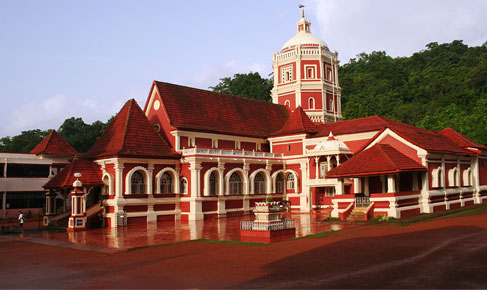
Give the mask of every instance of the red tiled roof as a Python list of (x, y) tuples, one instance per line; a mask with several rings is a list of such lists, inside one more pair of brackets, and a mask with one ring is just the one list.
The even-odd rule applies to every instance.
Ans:
[(56, 130), (51, 130), (51, 132), (34, 148), (29, 153), (34, 154), (68, 156), (74, 155), (78, 153), (65, 139), (56, 132)]
[(464, 136), (450, 127), (448, 127), (438, 132), (441, 134), (445, 136), (453, 142), (459, 146), (463, 148), (469, 148), (467, 147), (482, 149), (487, 149), (487, 146), (476, 143), (468, 138)]
[(290, 114), (289, 118), (284, 125), (280, 130), (270, 135), (271, 136), (287, 135), (291, 134), (300, 133), (316, 133), (316, 127), (314, 123), (310, 119), (300, 106)]
[(47, 189), (58, 188), (67, 188), (72, 187), (73, 183), (76, 179), (74, 176), (75, 173), (80, 173), (83, 175), (78, 179), (82, 182), (83, 186), (95, 186), (103, 184), (101, 171), (98, 165), (91, 161), (86, 159), (79, 159), (75, 158), (72, 162), (67, 165), (56, 175), (46, 183), (43, 187)]
[(273, 104), (268, 102), (234, 96), (193, 88), (166, 83), (162, 82), (154, 81), (169, 117), (171, 125), (179, 129), (185, 129), (199, 131), (263, 138), (281, 129), (288, 118), (289, 114), (285, 106)]
[(370, 148), (359, 153), (346, 162), (330, 171), (326, 175), (327, 178), (347, 177), (355, 177), (377, 175), (389, 174), (408, 171), (426, 171), (425, 167), (419, 163), (400, 152), (393, 147), (387, 144), (376, 144)]
[(179, 156), (149, 121), (135, 100), (131, 98), (122, 108), (102, 135), (98, 139), (92, 147), (83, 157), (97, 159), (98, 158), (115, 156), (136, 157), (163, 158), (174, 158)]
[(318, 127), (318, 133), (313, 137), (322, 137), (328, 135), (331, 130), (336, 135), (358, 133), (375, 131), (379, 131), (386, 128), (390, 129), (406, 140), (430, 152), (447, 153), (451, 153), (463, 155), (471, 155), (473, 153), (460, 147), (445, 136), (437, 132), (415, 127), (411, 125), (387, 119), (377, 116), (363, 118), (324, 124)]

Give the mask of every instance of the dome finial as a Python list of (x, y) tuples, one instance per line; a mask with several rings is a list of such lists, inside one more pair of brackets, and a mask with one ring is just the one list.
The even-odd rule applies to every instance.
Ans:
[(297, 7), (302, 8), (302, 18), (305, 18), (304, 9), (305, 6), (301, 4)]

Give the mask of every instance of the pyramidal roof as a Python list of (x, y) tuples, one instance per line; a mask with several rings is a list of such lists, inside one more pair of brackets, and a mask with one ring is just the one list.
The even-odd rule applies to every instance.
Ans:
[(441, 134), (445, 136), (453, 142), (459, 146), (463, 148), (468, 148), (487, 149), (487, 146), (479, 144), (475, 142), (464, 136), (450, 127), (448, 127), (438, 132)]
[(407, 156), (388, 144), (376, 144), (370, 148), (359, 153), (346, 162), (330, 171), (326, 175), (327, 178), (347, 177), (356, 177), (389, 174), (400, 172), (417, 171), (426, 171), (426, 168), (421, 164)]
[(31, 154), (44, 155), (48, 155), (69, 156), (74, 155), (78, 153), (68, 142), (53, 129), (37, 146), (30, 151)]
[(289, 118), (284, 125), (280, 130), (270, 135), (273, 136), (286, 135), (300, 133), (316, 133), (316, 126), (309, 118), (302, 108), (300, 106), (291, 113)]
[(75, 173), (81, 173), (81, 177), (78, 179), (82, 182), (83, 186), (94, 186), (103, 184), (102, 180), (101, 171), (98, 165), (93, 162), (89, 160), (75, 158), (72, 162), (67, 165), (56, 175), (46, 183), (43, 187), (47, 189), (48, 188), (67, 188), (71, 187), (76, 179), (74, 176)]
[(149, 121), (135, 100), (131, 99), (125, 103), (125, 104), (102, 135), (97, 140), (91, 148), (83, 157), (96, 159), (104, 157), (139, 157), (162, 158), (173, 158), (179, 156)]

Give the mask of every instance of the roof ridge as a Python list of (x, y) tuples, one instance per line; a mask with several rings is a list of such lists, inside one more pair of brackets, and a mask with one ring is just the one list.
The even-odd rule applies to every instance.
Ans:
[[(187, 88), (193, 90), (203, 91), (204, 92), (208, 92), (219, 95), (223, 97), (227, 97), (241, 99), (246, 101), (255, 102), (259, 102), (271, 105), (286, 107), (286, 106), (278, 104), (276, 104), (263, 100), (256, 99), (252, 98), (242, 97), (244, 96), (235, 95), (208, 90), (197, 88), (176, 84), (154, 80), (156, 83), (165, 85), (181, 87), (182, 88)], [(158, 89), (159, 93), (161, 92)]]
[(135, 100), (132, 98), (129, 102), (128, 111), (126, 117), (124, 121), (124, 126), (122, 134), (122, 140), (121, 149), (125, 148), (127, 135), (128, 125), (129, 127), (129, 122), (131, 114), (132, 106)]

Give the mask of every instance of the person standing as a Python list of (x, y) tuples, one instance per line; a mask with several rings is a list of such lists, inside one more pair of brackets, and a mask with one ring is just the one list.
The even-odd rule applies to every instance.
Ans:
[(22, 211), (21, 210), (18, 217), (20, 232), (22, 233), (23, 226), (24, 220), (24, 215)]

